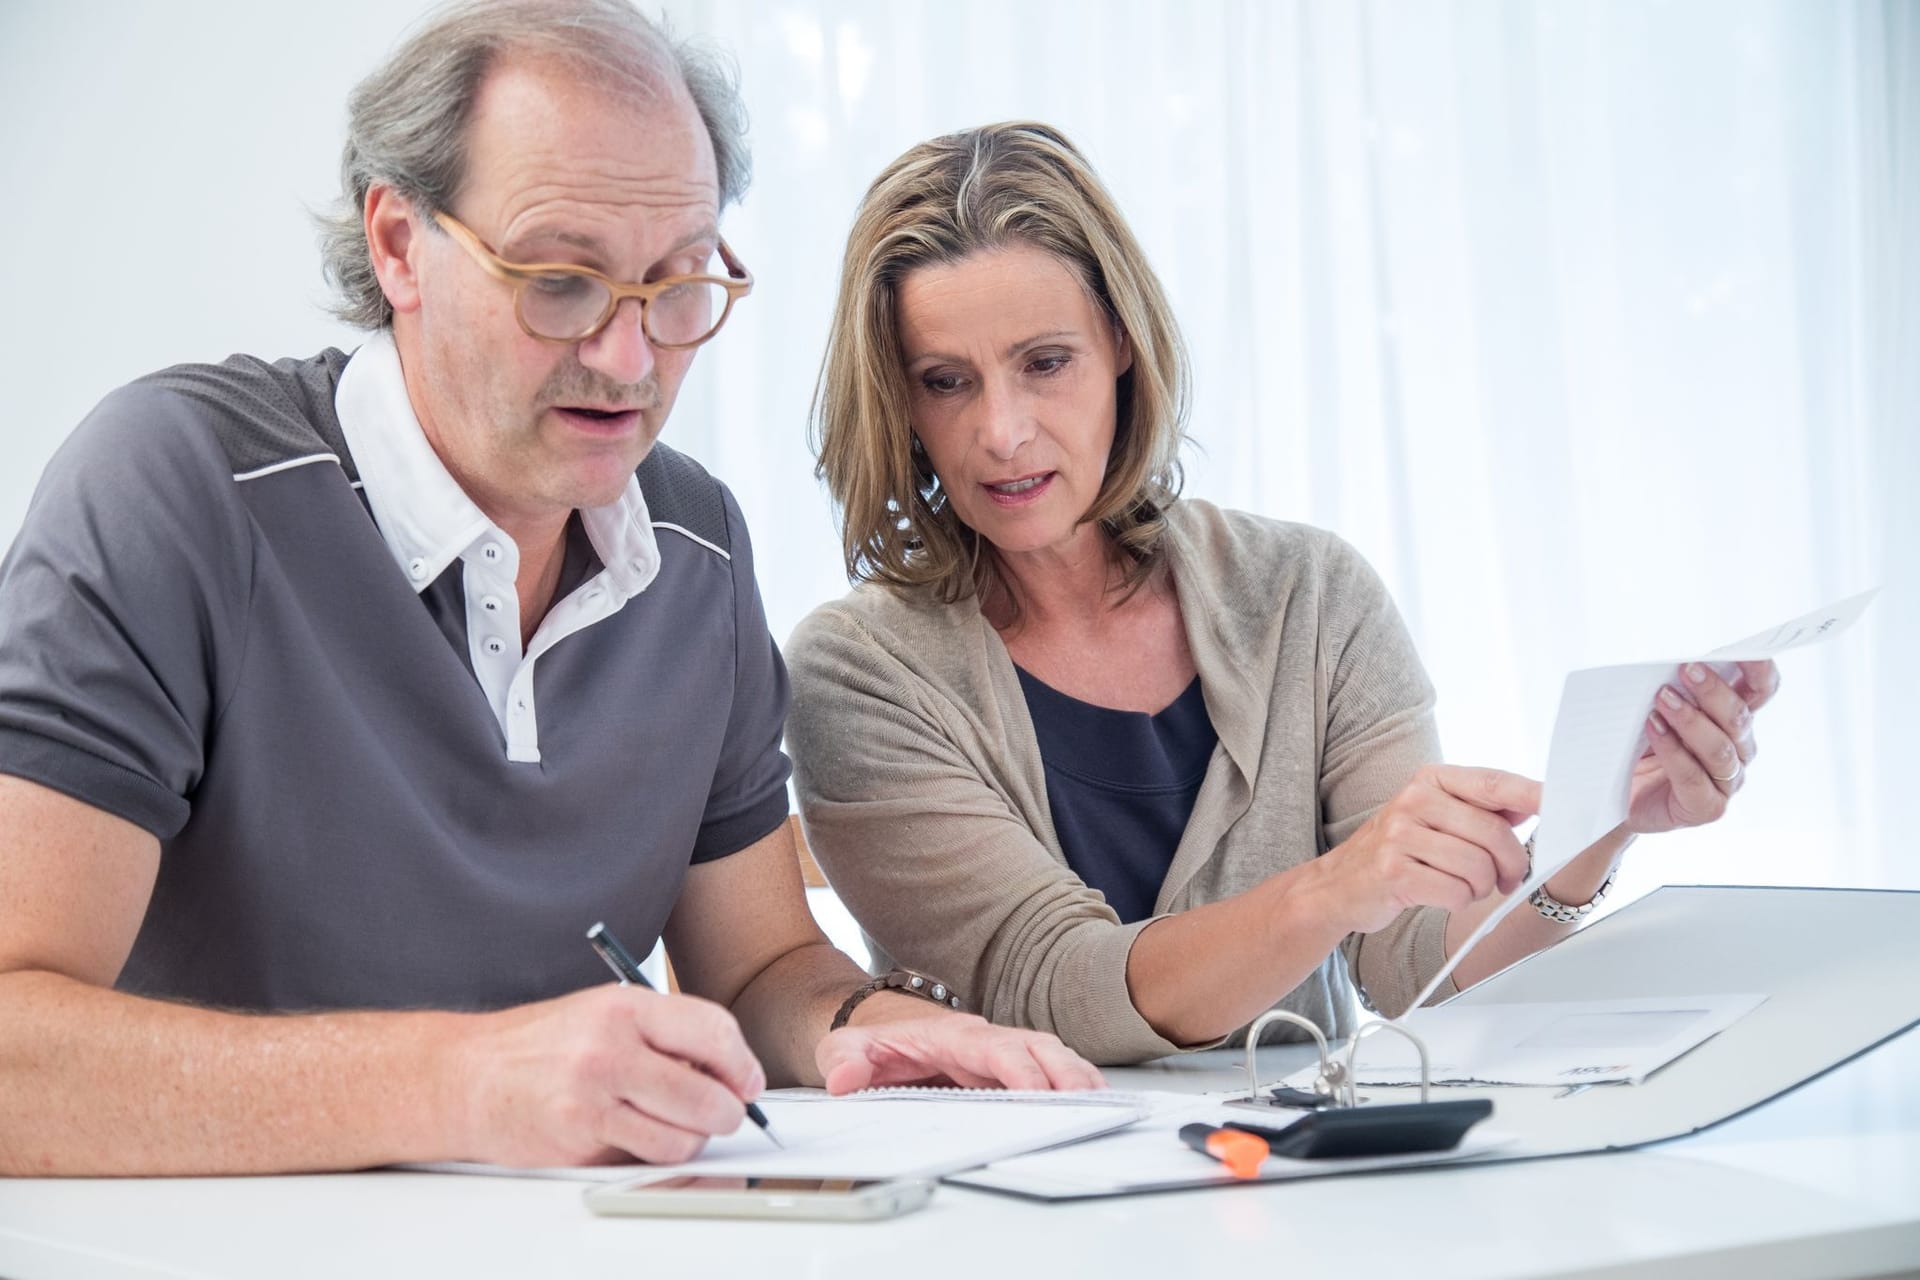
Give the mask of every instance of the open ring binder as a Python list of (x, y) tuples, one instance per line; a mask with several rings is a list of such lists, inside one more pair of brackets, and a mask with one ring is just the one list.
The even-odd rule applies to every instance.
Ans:
[[(1267, 1139), (1274, 1154), (1302, 1160), (1415, 1154), (1449, 1150), (1457, 1146), (1467, 1131), (1492, 1112), (1492, 1102), (1484, 1097), (1431, 1102), (1431, 1066), (1428, 1048), (1420, 1036), (1395, 1023), (1375, 1019), (1360, 1026), (1348, 1041), (1344, 1063), (1334, 1056), (1321, 1029), (1308, 1019), (1288, 1011), (1271, 1010), (1249, 1028), (1247, 1048), (1248, 1094), (1225, 1105), (1260, 1110), (1306, 1106), (1312, 1110), (1278, 1128), (1232, 1122), (1226, 1127), (1244, 1129)], [(1355, 1087), (1357, 1059), (1361, 1041), (1382, 1030), (1398, 1033), (1411, 1041), (1419, 1055), (1421, 1096), (1419, 1103), (1359, 1107)], [(1277, 1088), (1261, 1094), (1257, 1066), (1258, 1037), (1265, 1027), (1281, 1020), (1306, 1028), (1315, 1039), (1320, 1063), (1311, 1092)]]
[(1228, 1105), (1267, 1109), (1294, 1105), (1279, 1098), (1261, 1095), (1257, 1066), (1257, 1049), (1259, 1036), (1267, 1026), (1284, 1021), (1299, 1026), (1310, 1033), (1317, 1047), (1319, 1064), (1312, 1093), (1330, 1100), (1331, 1105), (1349, 1108), (1357, 1105), (1354, 1079), (1360, 1042), (1369, 1035), (1382, 1030), (1395, 1032), (1412, 1042), (1420, 1058), (1420, 1097), (1423, 1104), (1430, 1101), (1431, 1077), (1429, 1053), (1426, 1044), (1418, 1035), (1395, 1023), (1375, 1019), (1363, 1024), (1349, 1040), (1344, 1064), (1334, 1058), (1324, 1032), (1311, 1020), (1289, 1011), (1276, 1009), (1264, 1014), (1252, 1024), (1247, 1033), (1246, 1058), (1248, 1091), (1246, 1099), (1236, 1099)]

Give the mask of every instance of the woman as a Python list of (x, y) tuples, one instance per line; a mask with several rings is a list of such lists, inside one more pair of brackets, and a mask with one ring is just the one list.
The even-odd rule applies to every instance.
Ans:
[[(1110, 198), (1078, 152), (1051, 127), (1016, 122), (939, 138), (906, 152), (869, 189), (852, 232), (814, 416), (819, 465), (840, 510), (853, 593), (805, 619), (788, 646), (795, 700), (788, 730), (804, 822), (816, 854), (886, 965), (897, 963), (952, 983), (988, 1019), (1050, 1031), (1097, 1063), (1124, 1063), (1218, 1042), (1277, 1004), (1347, 1034), (1353, 995), (1397, 1015), (1529, 865), (1511, 825), (1538, 810), (1539, 784), (1506, 772), (1440, 765), (1431, 689), (1393, 603), (1365, 561), (1331, 533), (1177, 499), (1187, 370), (1181, 340), (1157, 280)], [(1632, 837), (1718, 818), (1752, 757), (1751, 714), (1778, 686), (1772, 664), (1757, 663), (1731, 686), (1701, 667), (1680, 672), (1647, 719), (1651, 748), (1636, 776), (1629, 821), (1573, 860), (1460, 963), (1465, 985), (1562, 936), (1604, 890)]]

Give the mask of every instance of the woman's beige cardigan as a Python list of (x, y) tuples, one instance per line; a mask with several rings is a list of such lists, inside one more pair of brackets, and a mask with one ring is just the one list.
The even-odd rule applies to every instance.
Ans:
[[(1095, 1063), (1130, 1063), (1178, 1051), (1135, 1011), (1125, 981), (1128, 950), (1148, 921), (1126, 924), (1068, 868), (1051, 821), (1041, 757), (1016, 673), (1003, 644), (971, 598), (950, 605), (912, 601), (870, 584), (811, 613), (786, 648), (795, 696), (787, 733), (803, 820), (813, 851), (869, 938), (880, 970), (897, 963), (950, 981), (989, 1020), (1053, 1032)], [(1165, 548), (1218, 746), (1155, 904), (1156, 917), (1232, 896), (1341, 842), (1438, 753), (1431, 687), (1384, 585), (1356, 551), (1329, 533), (1182, 499), (1170, 509)], [(1374, 934), (1352, 936), (1280, 1004), (1340, 1035), (1349, 1031), (1352, 988), (1382, 1012), (1399, 1013), (1443, 962), (1444, 910), (1413, 909)]]

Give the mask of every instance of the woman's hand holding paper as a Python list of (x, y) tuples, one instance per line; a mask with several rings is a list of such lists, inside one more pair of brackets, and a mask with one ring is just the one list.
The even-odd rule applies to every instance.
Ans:
[(1776, 694), (1781, 680), (1773, 661), (1740, 662), (1740, 676), (1731, 685), (1705, 663), (1687, 663), (1672, 683), (1661, 689), (1646, 724), (1649, 748), (1635, 768), (1626, 830), (1633, 834), (1651, 834), (1710, 823), (1724, 814), (1732, 797), (1744, 783), (1746, 768), (1757, 753), (1752, 714)]
[(1539, 811), (1541, 790), (1539, 782), (1495, 769), (1430, 764), (1416, 772), (1412, 781), (1369, 818), (1352, 836), (1311, 865), (1333, 918), (1349, 931), (1364, 933), (1382, 929), (1408, 907), (1435, 906), (1457, 911), (1494, 894), (1512, 892), (1527, 875), (1527, 855), (1512, 830), (1514, 824)]

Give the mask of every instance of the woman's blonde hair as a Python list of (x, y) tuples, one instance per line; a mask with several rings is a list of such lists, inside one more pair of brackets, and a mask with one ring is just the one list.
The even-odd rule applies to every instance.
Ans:
[(1060, 132), (1042, 123), (1007, 122), (947, 135), (914, 146), (879, 175), (861, 202), (847, 246), (836, 308), (811, 414), (817, 468), (839, 509), (848, 577), (956, 601), (996, 582), (991, 548), (958, 519), (913, 437), (907, 380), (896, 328), (898, 289), (912, 270), (957, 262), (979, 252), (1025, 245), (1051, 253), (1070, 269), (1131, 347), (1132, 365), (1118, 380), (1116, 431), (1103, 485), (1085, 518), (1098, 522), (1115, 546), (1129, 590), (1156, 568), (1167, 508), (1179, 494), (1188, 380), (1187, 354), (1161, 286), (1115, 204), (1085, 159)]

